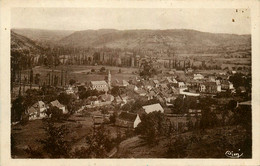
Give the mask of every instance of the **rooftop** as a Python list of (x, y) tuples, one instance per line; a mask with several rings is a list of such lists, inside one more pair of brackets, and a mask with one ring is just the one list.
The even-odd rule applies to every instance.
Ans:
[(144, 109), (147, 114), (148, 114), (155, 111), (159, 111), (164, 112), (164, 110), (160, 104), (158, 103), (156, 104), (154, 104), (141, 107)]

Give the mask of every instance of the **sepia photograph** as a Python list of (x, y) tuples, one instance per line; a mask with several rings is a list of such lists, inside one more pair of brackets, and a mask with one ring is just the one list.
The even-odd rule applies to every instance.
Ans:
[(18, 158), (252, 158), (252, 151), (251, 68), (251, 52), (250, 9), (144, 9), (82, 8), (78, 9), (70, 8), (12, 8), (11, 13), (11, 103), (11, 158)]
[(241, 159), (254, 160), (260, 157), (256, 150), (259, 144), (256, 138), (260, 135), (254, 133), (259, 124), (256, 119), (259, 98), (256, 81), (257, 62), (254, 55), (259, 53), (255, 46), (259, 40), (256, 34), (256, 8), (252, 7), (253, 1), (248, 5), (232, 5), (225, 7), (199, 7), (195, 5), (188, 8), (182, 4), (178, 7), (163, 5), (153, 5), (125, 6), (119, 3), (104, 5), (91, 5), (73, 6), (74, 1), (63, 5), (50, 4), (50, 6), (42, 4), (32, 5), (9, 4), (5, 3), (9, 18), (1, 25), (1, 46), (5, 51), (1, 52), (1, 75), (4, 74), (1, 81), (1, 111), (1, 133), (1, 157), (6, 165), (16, 165), (14, 161), (31, 162), (44, 164), (41, 159), (47, 159), (46, 164), (58, 159), (67, 159), (60, 163), (78, 165), (82, 158), (91, 166), (97, 162), (113, 161), (127, 164), (127, 159), (134, 164), (144, 160), (143, 165), (148, 166), (165, 161), (163, 165), (179, 164), (176, 159), (188, 160), (201, 159), (191, 164), (205, 163), (205, 159), (226, 161), (230, 163), (239, 161), (245, 164)]

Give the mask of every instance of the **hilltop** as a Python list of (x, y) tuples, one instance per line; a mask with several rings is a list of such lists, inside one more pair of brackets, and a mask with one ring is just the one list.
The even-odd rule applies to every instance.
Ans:
[(100, 30), (93, 30), (77, 31), (65, 37), (58, 42), (63, 45), (70, 45), (84, 47), (92, 47), (99, 48), (106, 47), (110, 48), (135, 49), (158, 50), (171, 49), (178, 51), (195, 52), (201, 52), (211, 50), (221, 50), (226, 49), (230, 47), (236, 48), (243, 47), (249, 48), (251, 45), (251, 35), (220, 34), (209, 33), (192, 30), (177, 29), (171, 30), (126, 30), (102, 29)]

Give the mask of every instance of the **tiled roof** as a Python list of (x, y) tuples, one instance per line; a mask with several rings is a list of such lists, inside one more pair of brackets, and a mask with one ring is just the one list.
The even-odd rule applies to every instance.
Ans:
[(118, 118), (124, 120), (132, 122), (134, 122), (137, 116), (137, 114), (125, 112), (121, 112), (121, 113)]
[(91, 81), (91, 84), (94, 85), (105, 85), (103, 84), (107, 85), (107, 82), (105, 81)]

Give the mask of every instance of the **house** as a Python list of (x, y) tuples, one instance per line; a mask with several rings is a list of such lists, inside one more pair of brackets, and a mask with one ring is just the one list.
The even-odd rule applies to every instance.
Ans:
[(90, 112), (90, 114), (92, 118), (94, 125), (98, 125), (103, 123), (104, 122), (104, 118), (102, 113), (100, 112), (102, 111), (92, 111), (94, 112)]
[(211, 82), (216, 82), (216, 78), (215, 75), (209, 75), (208, 77), (208, 81)]
[(108, 91), (109, 87), (108, 88), (108, 83), (105, 81), (91, 81), (90, 83), (90, 87), (93, 91), (95, 89), (99, 91)]
[(130, 98), (127, 93), (123, 93), (125, 94), (121, 94), (120, 96), (124, 103), (128, 103), (127, 102)]
[(137, 89), (139, 90), (135, 91), (139, 96), (146, 96), (147, 93), (146, 92), (144, 89)]
[(206, 88), (205, 84), (201, 84), (199, 87), (199, 92), (204, 92), (202, 93), (206, 92)]
[(173, 83), (177, 84), (178, 83), (176, 79), (172, 77), (166, 77), (167, 84), (168, 83)]
[(178, 86), (179, 92), (180, 93), (183, 91), (188, 89), (185, 83), (183, 82), (178, 82)]
[(141, 107), (144, 109), (145, 113), (149, 114), (150, 113), (156, 111), (161, 111), (159, 112), (164, 113), (164, 109), (162, 107), (158, 102), (157, 104), (154, 104)]
[(66, 89), (66, 93), (69, 94), (74, 94), (74, 91), (72, 86), (70, 86)]
[(116, 102), (118, 104), (123, 103), (123, 101), (121, 97), (120, 96), (116, 96), (118, 97), (115, 97), (114, 102)]
[(89, 100), (91, 105), (98, 105), (100, 102), (97, 96), (90, 96), (86, 99)]
[(106, 93), (106, 94), (101, 95), (97, 98), (102, 102), (110, 102), (110, 103), (114, 100), (114, 96), (111, 95)]
[(166, 83), (161, 83), (159, 86), (160, 90), (168, 90), (169, 89)]
[(153, 80), (153, 84), (154, 83), (156, 88), (159, 87), (159, 83), (161, 83), (157, 80)]
[(223, 80), (221, 83), (221, 89), (226, 90), (230, 90), (234, 89), (233, 84), (230, 82), (226, 80)]
[(56, 107), (62, 110), (63, 115), (64, 114), (68, 113), (65, 106), (61, 104), (58, 100), (54, 100), (56, 101), (53, 101), (49, 104), (53, 107)]
[(156, 97), (156, 93), (152, 90), (153, 91), (149, 91), (147, 95), (147, 99), (150, 100), (155, 98)]
[(136, 91), (138, 90), (138, 87), (135, 85), (131, 85), (131, 84), (127, 86), (127, 90)]
[(180, 94), (188, 96), (193, 96), (196, 97), (201, 95), (197, 93), (188, 92), (182, 91)]
[(127, 112), (121, 112), (121, 113), (116, 119), (115, 125), (122, 127), (132, 128), (136, 128), (141, 121), (141, 120), (138, 114), (131, 113)]
[(194, 75), (193, 79), (196, 80), (204, 79), (204, 76), (203, 75), (198, 73), (199, 74), (194, 74)]
[(206, 82), (204, 83), (206, 87), (206, 93), (217, 93), (218, 91), (218, 87), (216, 83), (217, 82)]
[(126, 87), (130, 84), (125, 80), (123, 80), (121, 81), (115, 80), (115, 83), (114, 81), (113, 86), (122, 87)]
[(27, 112), (29, 116), (29, 120), (41, 119), (47, 117), (47, 116), (46, 112), (47, 108), (44, 102), (40, 101), (37, 102), (28, 109)]

